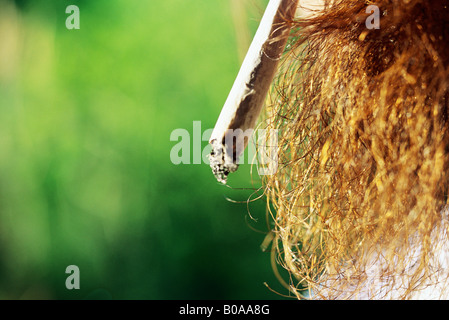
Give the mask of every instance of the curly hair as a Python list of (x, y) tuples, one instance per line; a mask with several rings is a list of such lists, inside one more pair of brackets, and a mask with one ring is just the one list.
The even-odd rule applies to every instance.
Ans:
[[(262, 177), (274, 223), (274, 245), (279, 261), (291, 274), (289, 289), (302, 299), (304, 286), (309, 290), (309, 297), (328, 299), (366, 298), (373, 299), (389, 298), (402, 299), (412, 298), (423, 289), (447, 281), (449, 272), (444, 252), (448, 250), (446, 202), (448, 193), (449, 145), (448, 93), (449, 77), (449, 12), (447, 0), (379, 0), (375, 3), (380, 13), (380, 29), (368, 29), (366, 25), (368, 0), (326, 0), (320, 14), (294, 21), (288, 47), (267, 103), (265, 121), (267, 128), (279, 130), (278, 170), (275, 175)], [(436, 294), (438, 298), (445, 293), (443, 289)]]

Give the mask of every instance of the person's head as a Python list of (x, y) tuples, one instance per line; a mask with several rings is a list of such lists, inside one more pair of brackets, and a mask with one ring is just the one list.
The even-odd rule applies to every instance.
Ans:
[(408, 298), (425, 284), (446, 280), (448, 271), (437, 257), (447, 241), (445, 205), (447, 201), (449, 176), (449, 41), (449, 4), (447, 0), (379, 0), (372, 6), (364, 0), (335, 0), (326, 2), (319, 13), (295, 20), (288, 51), (281, 63), (266, 109), (265, 121), (268, 127), (279, 130), (278, 170), (275, 175), (263, 177), (275, 224), (275, 241), (282, 263), (297, 281), (298, 288), (307, 287), (322, 298), (381, 297)]

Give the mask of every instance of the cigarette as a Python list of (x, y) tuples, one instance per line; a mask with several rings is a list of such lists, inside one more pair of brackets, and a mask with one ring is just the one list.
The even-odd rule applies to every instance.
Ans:
[(252, 133), (260, 114), (270, 86), (277, 70), (277, 66), (285, 48), (290, 28), (285, 22), (293, 19), (298, 6), (298, 0), (270, 0), (257, 31), (230, 92), (220, 114), (209, 141), (212, 147), (209, 159), (213, 174), (219, 182), (226, 184), (228, 174), (236, 171), (238, 167), (238, 160), (248, 143), (249, 137)]

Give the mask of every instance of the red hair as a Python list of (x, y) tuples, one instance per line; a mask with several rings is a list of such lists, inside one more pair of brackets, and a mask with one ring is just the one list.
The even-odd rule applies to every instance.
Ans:
[(445, 206), (447, 202), (449, 157), (448, 87), (449, 81), (449, 9), (445, 0), (380, 0), (375, 3), (380, 13), (380, 29), (368, 29), (366, 24), (368, 2), (363, 0), (336, 0), (327, 2), (320, 15), (295, 21), (290, 49), (283, 61), (267, 105), (266, 127), (279, 130), (279, 168), (276, 175), (263, 177), (273, 217), (275, 237), (274, 244), (281, 263), (297, 281), (290, 284), (290, 289), (301, 297), (303, 287), (310, 289), (317, 298), (408, 298), (427, 285), (447, 280), (448, 274), (439, 258), (442, 243), (447, 242)]

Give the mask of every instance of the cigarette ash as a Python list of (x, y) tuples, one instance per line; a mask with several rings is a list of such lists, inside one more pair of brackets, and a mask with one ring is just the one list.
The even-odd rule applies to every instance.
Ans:
[(220, 183), (227, 184), (227, 177), (229, 173), (235, 172), (238, 168), (238, 164), (234, 163), (231, 157), (227, 154), (225, 146), (221, 143), (220, 143), (215, 139), (210, 142), (212, 150), (209, 156), (210, 166), (215, 177)]

